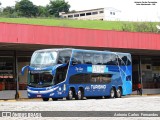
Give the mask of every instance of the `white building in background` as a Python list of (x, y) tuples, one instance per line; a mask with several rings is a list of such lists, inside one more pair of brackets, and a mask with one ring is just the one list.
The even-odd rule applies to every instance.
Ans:
[(67, 14), (62, 12), (61, 14), (60, 12), (60, 16), (63, 18), (70, 19), (87, 20), (104, 20), (115, 21), (120, 20), (120, 17), (121, 11), (110, 7), (106, 8), (102, 8), (94, 9), (79, 11), (75, 11), (74, 13), (67, 13)]
[(122, 15), (121, 11), (111, 7), (107, 7), (109, 8), (104, 8), (104, 16), (103, 20), (114, 21), (119, 21), (121, 17), (121, 13)]
[(156, 10), (152, 9), (147, 10), (142, 12), (140, 8), (135, 9), (137, 10), (131, 11), (123, 10), (123, 11), (116, 9), (112, 7), (108, 7), (106, 8), (101, 8), (86, 10), (80, 11), (76, 11), (72, 13), (63, 13), (65, 12), (60, 13), (60, 16), (63, 18), (70, 19), (87, 20), (98, 20), (115, 21), (133, 21), (138, 22), (136, 21), (143, 22), (147, 22), (145, 21), (152, 22), (160, 22), (160, 13), (156, 12)]

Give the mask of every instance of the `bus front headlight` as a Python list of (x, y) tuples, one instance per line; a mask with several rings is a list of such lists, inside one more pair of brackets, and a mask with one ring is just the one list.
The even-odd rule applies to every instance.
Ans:
[(66, 91), (66, 84), (64, 84), (63, 87), (63, 91)]

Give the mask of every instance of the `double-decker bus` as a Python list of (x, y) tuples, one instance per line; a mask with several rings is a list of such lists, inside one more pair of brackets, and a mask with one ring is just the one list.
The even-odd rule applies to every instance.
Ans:
[(64, 49), (48, 49), (38, 50), (34, 52), (31, 58), (30, 65), (26, 66), (22, 68), (22, 74), (24, 74), (25, 69), (28, 69), (28, 83), (27, 90), (29, 98), (35, 98), (39, 97), (43, 99), (43, 101), (48, 101), (50, 97), (54, 100), (65, 98), (69, 100), (76, 99), (81, 100), (85, 97), (104, 97), (119, 98), (123, 95), (132, 94), (132, 73), (131, 56), (129, 53), (125, 53), (105, 51), (88, 50), (78, 49), (66, 48)]

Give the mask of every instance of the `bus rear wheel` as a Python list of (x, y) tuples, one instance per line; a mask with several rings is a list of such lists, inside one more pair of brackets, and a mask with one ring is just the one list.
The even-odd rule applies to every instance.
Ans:
[(83, 94), (82, 90), (78, 90), (78, 92), (76, 96), (77, 101), (78, 100), (82, 100), (83, 98)]
[(122, 92), (121, 88), (118, 88), (116, 92), (116, 98), (121, 98), (122, 94)]
[(43, 98), (42, 97), (43, 101), (49, 101), (49, 98)]
[(73, 93), (72, 89), (70, 89), (68, 95), (66, 99), (68, 100), (72, 100), (73, 98)]
[(110, 94), (110, 98), (114, 98), (115, 96), (115, 92), (114, 88), (111, 88)]

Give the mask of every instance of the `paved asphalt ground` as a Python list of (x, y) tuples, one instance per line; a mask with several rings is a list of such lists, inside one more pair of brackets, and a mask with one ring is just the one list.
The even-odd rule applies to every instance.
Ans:
[[(160, 96), (125, 96), (127, 97), (112, 99), (97, 99), (77, 100), (69, 100), (71, 101), (63, 100), (53, 101), (51, 100), (47, 102), (44, 102), (40, 99), (18, 100), (20, 101), (11, 100), (7, 101), (0, 101), (0, 111), (160, 111)], [(67, 117), (57, 117), (55, 118), (35, 118), (33, 119), (40, 120), (44, 120), (48, 119), (55, 120), (70, 120), (74, 119), (79, 120), (79, 119), (86, 120), (95, 119), (99, 120), (100, 119), (104, 119), (104, 120), (108, 119), (112, 120), (113, 119), (117, 120), (121, 119), (132, 120), (138, 119), (139, 120), (150, 120), (154, 119), (156, 120), (160, 120), (160, 117), (152, 117), (154, 118), (148, 117), (105, 117), (107, 118), (101, 117), (97, 117), (99, 118), (93, 117), (95, 118), (87, 117), (79, 117), (81, 118), (75, 117), (71, 117), (73, 118)], [(7, 119), (8, 120), (12, 119), (16, 120), (21, 119), (30, 119), (28, 118), (2, 118), (1, 116), (0, 120), (2, 119), (3, 120)]]

